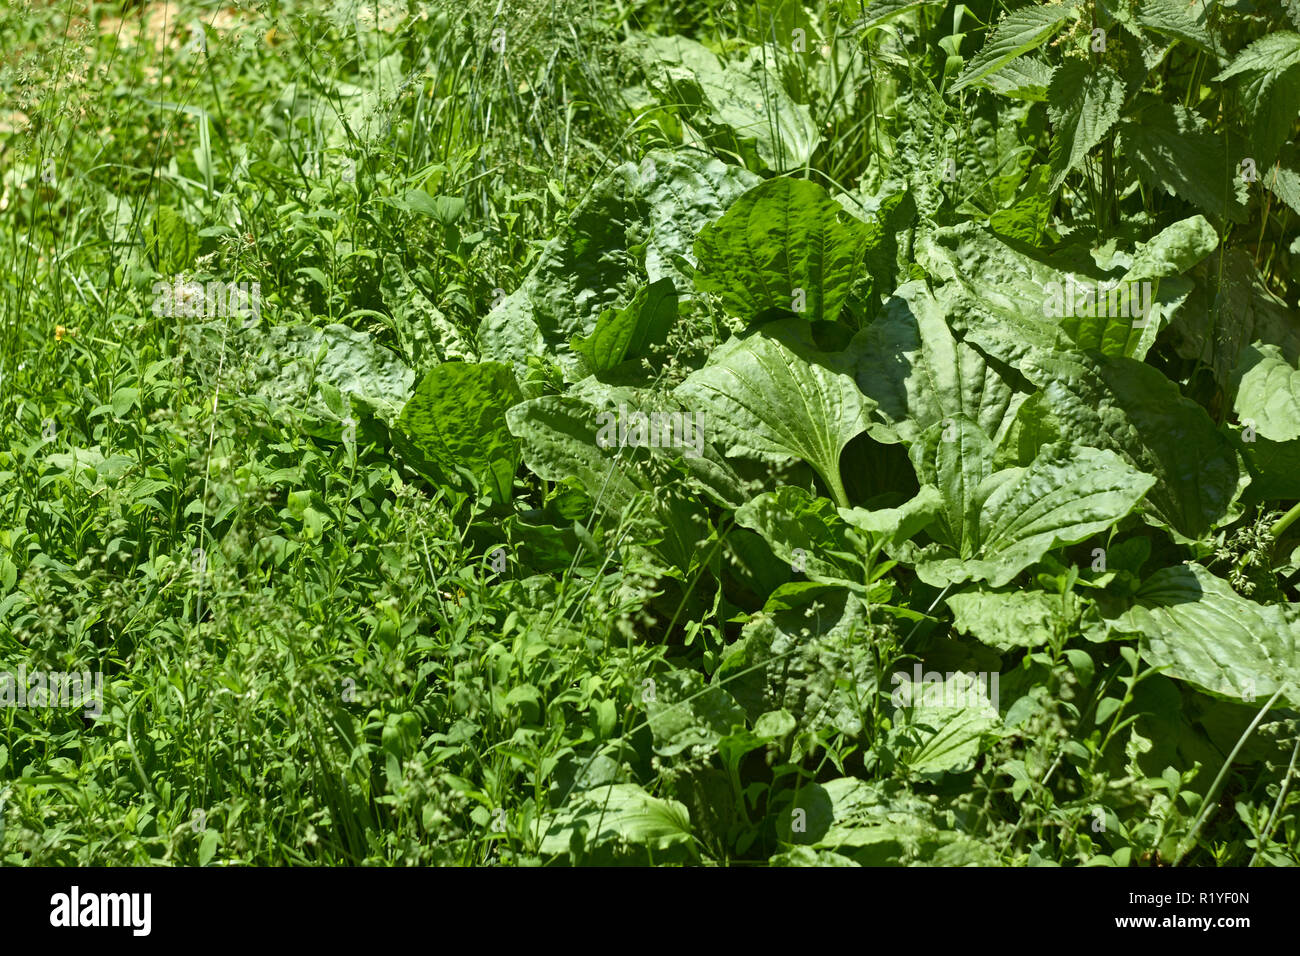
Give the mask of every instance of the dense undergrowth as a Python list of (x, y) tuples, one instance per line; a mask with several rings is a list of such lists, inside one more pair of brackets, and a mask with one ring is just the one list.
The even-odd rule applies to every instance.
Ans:
[(0, 10), (0, 249), (0, 674), (102, 673), (102, 711), (0, 699), (0, 859), (9, 864), (729, 864), (1290, 865), (1300, 859), (1296, 768), (1300, 695), (1300, 329), (1294, 268), (1300, 251), (1300, 4), (1239, 0), (685, 2), (681, 1), (15, 4)]

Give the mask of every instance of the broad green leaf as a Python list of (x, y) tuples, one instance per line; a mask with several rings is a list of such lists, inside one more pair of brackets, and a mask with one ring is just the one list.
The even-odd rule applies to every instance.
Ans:
[(940, 514), (944, 505), (943, 495), (931, 485), (923, 485), (912, 499), (897, 507), (871, 510), (860, 508), (839, 509), (839, 514), (848, 524), (880, 541), (888, 548), (897, 548), (930, 525)]
[(1218, 234), (1203, 216), (1198, 215), (1171, 224), (1135, 251), (1132, 263), (1122, 281), (1139, 281), (1183, 274), (1211, 254), (1219, 245)]
[(952, 817), (945, 819), (921, 796), (895, 783), (869, 782), (856, 777), (844, 777), (821, 784), (807, 784), (801, 788), (795, 806), (804, 811), (805, 834), (790, 833), (789, 814), (783, 814), (780, 835), (791, 842), (806, 842), (823, 851), (833, 851), (863, 866), (893, 866), (923, 864), (942, 866), (996, 865), (996, 852), (956, 829)]
[(807, 576), (812, 581), (862, 586), (865, 582), (867, 556), (874, 549), (838, 515), (834, 504), (826, 498), (815, 497), (799, 487), (782, 486), (774, 491), (762, 493), (735, 512), (736, 524), (752, 529), (764, 539), (780, 559)]
[(266, 331), (247, 332), (250, 347), (256, 348), (243, 389), (275, 408), (293, 408), (303, 415), (305, 428), (338, 441), (343, 419), (348, 416), (330, 408), (328, 388), (351, 398), (355, 408), (387, 418), (395, 418), (411, 393), (414, 373), (393, 353), (368, 336), (340, 323), (319, 328), (310, 326), (276, 326)]
[(653, 150), (639, 163), (624, 163), (594, 185), (572, 214), (559, 234), (548, 243), (521, 286), (500, 301), (484, 319), (478, 333), (483, 358), (512, 364), (522, 379), (531, 356), (552, 358), (573, 380), (584, 375), (583, 359), (569, 347), (575, 336), (591, 337), (602, 313), (625, 308), (641, 287), (641, 275), (650, 284), (669, 277), (677, 290), (691, 290), (691, 281), (678, 264), (679, 258), (694, 266), (693, 241), (699, 230), (716, 218), (738, 197), (758, 181), (758, 177), (739, 167), (729, 166), (698, 152)]
[(573, 337), (571, 348), (582, 356), (590, 370), (597, 373), (608, 371), (628, 359), (643, 355), (648, 346), (661, 343), (667, 336), (677, 318), (677, 295), (671, 279), (664, 278), (640, 290), (628, 306), (618, 310), (608, 310), (600, 316), (591, 335)]
[(673, 756), (691, 748), (714, 748), (722, 737), (729, 735), (734, 727), (745, 725), (745, 712), (728, 691), (716, 685), (706, 685), (703, 676), (696, 670), (675, 670), (654, 678), (654, 699), (646, 702), (647, 719), (654, 738), (654, 751), (661, 756)]
[(1257, 437), (1254, 442), (1242, 442), (1240, 448), (1252, 471), (1252, 479), (1249, 491), (1252, 496), (1261, 500), (1300, 499), (1300, 440), (1280, 443)]
[(932, 426), (919, 436), (908, 451), (920, 483), (937, 488), (943, 500), (943, 506), (932, 529), (933, 536), (964, 558), (973, 557), (980, 541), (979, 486), (991, 476), (995, 446), (978, 426), (965, 417), (954, 417)]
[(1056, 68), (1048, 89), (1048, 114), (1054, 129), (1050, 155), (1052, 175), (1047, 188), (1053, 193), (1059, 188), (1068, 173), (1080, 166), (1091, 149), (1097, 145), (1119, 118), (1124, 99), (1124, 84), (1118, 75), (1108, 67), (1071, 59)]
[(1300, 437), (1300, 371), (1289, 362), (1277, 346), (1256, 343), (1244, 350), (1236, 372), (1238, 387), (1234, 408), (1242, 422), (1251, 422), (1258, 436), (1275, 442), (1288, 442)]
[[(1074, 251), (1035, 255), (971, 222), (935, 230), (918, 242), (918, 259), (931, 273), (966, 293), (966, 304), (946, 287), (938, 293), (948, 309), (966, 321), (966, 341), (1016, 367), (1032, 348), (1060, 348), (1070, 343), (1082, 349), (1094, 348), (1107, 354), (1143, 357), (1155, 341), (1157, 333), (1190, 292), (1191, 283), (1178, 277), (1127, 280), (1114, 270), (1103, 270)], [(970, 314), (973, 310), (987, 312), (991, 321)]]
[(953, 615), (953, 626), (959, 632), (970, 635), (983, 643), (1000, 651), (1034, 647), (1046, 644), (1065, 633), (1077, 622), (1080, 613), (1079, 600), (1073, 593), (1055, 594), (1046, 591), (1019, 589), (999, 591), (980, 589), (947, 595), (946, 602)]
[(1066, 4), (1030, 5), (1013, 11), (998, 23), (979, 52), (971, 60), (959, 78), (948, 90), (954, 93), (984, 78), (1016, 58), (1044, 44), (1074, 13), (1073, 6)]
[(868, 712), (876, 683), (874, 658), (871, 649), (874, 631), (867, 623), (862, 603), (847, 591), (822, 589), (803, 604), (770, 613), (755, 614), (743, 629), (740, 639), (728, 647), (712, 682), (727, 689), (753, 721), (773, 710), (786, 710), (795, 717), (801, 730), (815, 732), (829, 726), (854, 736), (862, 731), (863, 714)]
[(723, 448), (725, 454), (749, 456), (776, 462), (796, 457), (808, 463), (823, 480), (838, 505), (849, 506), (839, 471), (840, 455), (847, 443), (868, 428), (872, 402), (860, 392), (852, 377), (854, 353), (824, 354), (813, 343), (808, 323), (798, 318), (768, 324), (717, 347), (705, 367), (693, 373), (676, 390), (676, 397), (689, 409), (706, 412), (710, 427), (709, 440)]
[[(1029, 467), (1005, 469), (991, 474), (972, 489), (966, 476), (952, 473), (970, 468), (951, 454), (937, 461), (950, 472), (934, 479), (940, 489), (968, 496), (962, 501), (948, 501), (947, 525), (940, 524), (939, 542), (920, 553), (916, 574), (935, 587), (970, 580), (987, 580), (993, 588), (1003, 586), (1054, 548), (1079, 542), (1110, 527), (1131, 512), (1156, 480), (1137, 471), (1112, 452), (1076, 445), (1058, 444), (1045, 446)], [(965, 521), (962, 538), (951, 540), (957, 515)]]
[(1110, 624), (1113, 630), (1142, 636), (1142, 655), (1151, 665), (1164, 668), (1168, 676), (1193, 683), (1208, 692), (1259, 705), (1285, 684), (1283, 698), (1293, 706), (1300, 704), (1300, 622), (1289, 605), (1260, 605), (1237, 594), (1229, 584), (1197, 564), (1163, 568), (1150, 577), (1139, 591), (1134, 606)]
[(860, 268), (869, 234), (867, 227), (849, 215), (821, 186), (804, 180), (778, 178), (759, 185), (738, 199), (722, 218), (702, 230), (694, 246), (700, 264), (695, 279), (698, 288), (718, 295), (729, 312), (749, 322), (770, 309), (800, 313), (811, 321), (835, 321)]
[(754, 47), (746, 55), (724, 60), (694, 40), (682, 36), (662, 37), (638, 35), (629, 42), (630, 51), (642, 61), (649, 82), (670, 105), (682, 111), (691, 123), (702, 128), (713, 139), (722, 134), (725, 144), (751, 147), (764, 167), (776, 173), (805, 167), (818, 144), (819, 136), (808, 107), (792, 100), (773, 67), (779, 54), (771, 48)]
[(1237, 515), (1234, 506), (1244, 481), (1237, 455), (1202, 407), (1181, 395), (1177, 386), (1152, 366), (1131, 359), (1079, 353), (1039, 353), (1021, 370), (1040, 386), (1066, 434), (1074, 440), (1114, 451), (1132, 466), (1155, 480), (1143, 508), (1150, 520), (1175, 532), (1183, 540), (1197, 540)]
[(489, 488), (498, 502), (508, 502), (512, 497), (512, 483), (520, 461), (518, 441), (511, 435), (506, 422), (506, 411), (523, 400), (510, 367), (492, 362), (477, 364), (450, 362), (436, 366), (424, 375), (397, 421), (397, 427), (414, 447), (444, 473), (464, 472), (478, 484)]
[(877, 319), (860, 335), (862, 354), (856, 372), (857, 385), (877, 406), (876, 413), (902, 441), (911, 442), (937, 422), (963, 416), (976, 423), (990, 440), (999, 441), (1009, 427), (1025, 394), (1014, 392), (996, 368), (974, 347), (956, 340), (948, 324), (944, 305), (931, 296), (923, 282), (915, 281), (902, 285), (886, 303)]
[(547, 819), (539, 849), (544, 856), (568, 854), (575, 839), (587, 849), (613, 844), (628, 844), (662, 850), (690, 842), (693, 836), (688, 809), (679, 802), (652, 797), (636, 784), (618, 783), (586, 790), (574, 796), (569, 804)]
[(996, 686), (990, 676), (988, 688), (972, 674), (959, 672), (943, 675), (924, 675), (921, 682), (914, 682), (903, 671), (893, 674), (892, 699), (897, 710), (893, 722), (908, 741), (900, 755), (901, 761), (915, 773), (931, 773), (960, 771), (968, 768), (980, 751), (983, 741), (999, 727), (1001, 722), (996, 706), (989, 696), (990, 689), (996, 693)]

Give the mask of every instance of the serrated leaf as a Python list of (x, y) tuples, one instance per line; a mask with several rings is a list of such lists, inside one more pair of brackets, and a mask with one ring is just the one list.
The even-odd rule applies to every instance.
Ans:
[(1074, 60), (1068, 60), (1054, 71), (1048, 90), (1048, 114), (1054, 130), (1050, 153), (1052, 175), (1047, 188), (1053, 192), (1060, 187), (1068, 173), (1080, 166), (1092, 148), (1098, 145), (1119, 118), (1124, 99), (1124, 83), (1110, 67)]
[(1206, 25), (1207, 15), (1206, 0), (1144, 0), (1136, 12), (1137, 22), (1151, 30), (1186, 41), (1208, 53), (1213, 53), (1214, 41)]
[(1046, 4), (1029, 6), (1012, 12), (999, 22), (982, 47), (950, 89), (954, 93), (980, 80), (1016, 58), (1042, 45), (1074, 14), (1073, 6)]
[(1046, 101), (1053, 71), (1051, 66), (1036, 56), (1022, 56), (1011, 61), (1000, 69), (987, 75), (984, 80), (985, 85), (1002, 96), (1034, 102)]
[(1240, 183), (1235, 179), (1242, 154), (1224, 136), (1216, 135), (1194, 111), (1181, 105), (1162, 102), (1151, 97), (1139, 102), (1120, 124), (1116, 154), (1125, 157), (1141, 178), (1199, 207), (1210, 216), (1243, 223), (1247, 216), (1244, 194), (1239, 194)]

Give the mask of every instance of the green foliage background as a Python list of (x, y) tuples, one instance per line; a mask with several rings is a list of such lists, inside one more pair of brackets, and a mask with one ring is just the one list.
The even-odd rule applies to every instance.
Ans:
[[(8, 266), (0, 283), (0, 671), (102, 671), (105, 711), (0, 707), (0, 860), (25, 864), (1291, 865), (1300, 860), (1296, 764), (1300, 749), (1300, 335), (1295, 264), (1300, 244), (1300, 5), (1239, 0), (859, 0), (226, 3), (12, 4), (0, 11), (0, 242)], [(258, 289), (256, 311), (159, 306), (176, 281)], [(639, 413), (684, 427), (654, 443), (602, 441), (611, 418)], [(1114, 286), (1147, 292), (1141, 317), (1102, 305)]]

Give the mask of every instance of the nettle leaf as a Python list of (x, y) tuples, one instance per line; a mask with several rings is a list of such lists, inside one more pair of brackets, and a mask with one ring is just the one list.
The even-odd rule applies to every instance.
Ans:
[(591, 336), (575, 336), (570, 343), (573, 350), (582, 356), (591, 371), (597, 373), (609, 371), (628, 359), (643, 356), (650, 346), (663, 343), (676, 321), (678, 298), (672, 279), (664, 278), (639, 290), (631, 302), (622, 309), (606, 311), (600, 315)]
[(1243, 155), (1226, 137), (1216, 134), (1196, 112), (1179, 104), (1166, 103), (1153, 97), (1138, 99), (1119, 127), (1116, 155), (1125, 157), (1136, 174), (1144, 181), (1196, 205), (1217, 221), (1224, 216), (1235, 222), (1245, 222), (1248, 216), (1245, 185), (1240, 180), (1239, 163)]
[(1046, 101), (1053, 69), (1049, 64), (1035, 56), (1021, 56), (1009, 62), (999, 70), (986, 76), (984, 82), (987, 87), (1003, 96), (1034, 102)]
[(1122, 357), (1107, 357), (1092, 353), (1037, 353), (1021, 370), (1041, 388), (1066, 434), (1075, 440), (1117, 452), (1128, 463), (1156, 481), (1145, 501), (1144, 514), (1184, 542), (1199, 539), (1216, 527), (1235, 518), (1237, 497), (1246, 482), (1236, 452), (1202, 407), (1181, 395), (1177, 386), (1151, 365)]
[(717, 294), (729, 312), (748, 321), (771, 309), (800, 313), (811, 321), (835, 321), (859, 271), (870, 234), (866, 225), (851, 216), (820, 186), (804, 180), (778, 178), (761, 184), (740, 197), (722, 218), (702, 230), (694, 246), (700, 264), (694, 280), (699, 289)]
[(397, 428), (416, 449), (444, 473), (466, 473), (475, 483), (489, 488), (499, 503), (511, 500), (513, 479), (520, 460), (518, 441), (510, 434), (505, 413), (523, 399), (511, 368), (493, 361), (477, 364), (450, 362), (433, 367), (420, 381), (397, 421)]
[(1288, 442), (1300, 437), (1300, 371), (1289, 362), (1279, 347), (1257, 342), (1244, 350), (1235, 374), (1238, 389), (1234, 406), (1240, 420), (1251, 422), (1258, 435), (1275, 442)]
[[(903, 442), (911, 442), (937, 422), (963, 416), (978, 424), (986, 436), (996, 442), (1007, 432), (1025, 395), (1014, 391), (1001, 374), (976, 348), (955, 339), (948, 325), (946, 306), (931, 295), (922, 281), (903, 284), (886, 303), (876, 320), (859, 336), (863, 351), (855, 375), (859, 387), (877, 405), (876, 414)], [(872, 435), (883, 441), (887, 437), (877, 429)]]
[(1053, 192), (1060, 187), (1068, 173), (1080, 166), (1091, 149), (1097, 145), (1119, 118), (1124, 99), (1124, 83), (1112, 68), (1074, 59), (1062, 63), (1054, 72), (1048, 91), (1048, 114), (1054, 129), (1050, 155), (1052, 174), (1048, 187)]
[(849, 29), (857, 33), (864, 33), (878, 28), (900, 17), (918, 10), (926, 6), (938, 6), (943, 4), (946, 0), (872, 0), (864, 14), (860, 18), (849, 25)]
[(1278, 30), (1255, 41), (1235, 58), (1229, 66), (1215, 77), (1216, 82), (1242, 75), (1239, 85), (1251, 122), (1251, 154), (1261, 169), (1271, 165), (1283, 143), (1289, 139), (1300, 109), (1300, 33)]
[(705, 367), (691, 374), (674, 392), (685, 407), (707, 413), (710, 440), (721, 445), (727, 455), (743, 455), (769, 461), (804, 460), (818, 473), (838, 505), (849, 506), (839, 470), (840, 455), (848, 442), (868, 428), (873, 404), (858, 388), (851, 374), (857, 353), (852, 346), (845, 353), (829, 354), (819, 351), (812, 339), (809, 324), (802, 319), (788, 319), (765, 325), (728, 341), (714, 351)]
[(1057, 33), (1060, 27), (1075, 14), (1074, 8), (1069, 4), (1028, 6), (1010, 13), (1000, 21), (976, 56), (972, 58), (959, 78), (950, 88), (950, 92), (957, 92), (984, 78), (1018, 57), (1040, 46)]
[(1300, 171), (1294, 167), (1295, 155), (1294, 150), (1289, 150), (1290, 155), (1286, 157), (1265, 174), (1264, 181), (1273, 193), (1293, 210), (1300, 214)]
[[(1045, 446), (1030, 466), (993, 472), (972, 488), (969, 481), (978, 474), (952, 453), (936, 455), (937, 465), (949, 471), (935, 476), (935, 483), (947, 495), (964, 495), (963, 500), (948, 501), (948, 514), (936, 537), (939, 541), (918, 555), (917, 574), (924, 581), (937, 587), (969, 580), (986, 580), (994, 587), (1000, 587), (1055, 548), (1079, 542), (1110, 527), (1132, 511), (1155, 482), (1109, 451), (1064, 443)], [(959, 517), (963, 522), (960, 538), (954, 538)]]
[(1142, 636), (1142, 657), (1172, 678), (1188, 681), (1207, 691), (1256, 705), (1286, 684), (1283, 698), (1293, 706), (1300, 704), (1300, 624), (1290, 606), (1258, 604), (1238, 595), (1228, 583), (1197, 564), (1160, 569), (1145, 582), (1137, 594), (1134, 606), (1110, 624), (1112, 631)]
[(1243, 352), (1254, 341), (1278, 346), (1292, 362), (1300, 360), (1300, 314), (1270, 290), (1248, 251), (1229, 244), (1214, 261), (1202, 264), (1197, 270), (1198, 286), (1196, 308), (1183, 309), (1172, 324), (1178, 335), (1176, 348), (1182, 357), (1202, 362), (1213, 370), (1216, 381), (1227, 391), (1232, 388), (1233, 373), (1241, 362)]
[(677, 290), (691, 290), (692, 283), (677, 261), (694, 266), (692, 243), (699, 230), (718, 217), (731, 203), (759, 180), (756, 175), (693, 150), (653, 150), (639, 163), (624, 163), (594, 185), (558, 235), (550, 241), (520, 287), (500, 301), (483, 320), (478, 333), (482, 357), (511, 364), (519, 376), (525, 376), (530, 356), (552, 357), (573, 380), (584, 376), (584, 361), (569, 345), (574, 338), (591, 336), (604, 312), (626, 308), (642, 286), (638, 279), (644, 275), (650, 284), (669, 277)]
[(1136, 14), (1137, 22), (1150, 30), (1186, 41), (1207, 53), (1214, 53), (1214, 41), (1206, 25), (1207, 15), (1206, 0), (1144, 0)]
[(953, 627), (959, 632), (971, 635), (981, 642), (1000, 651), (1040, 646), (1069, 631), (1079, 620), (1081, 600), (1073, 593), (1058, 594), (1045, 591), (1015, 588), (1011, 590), (973, 590), (948, 595), (946, 602), (953, 615)]

